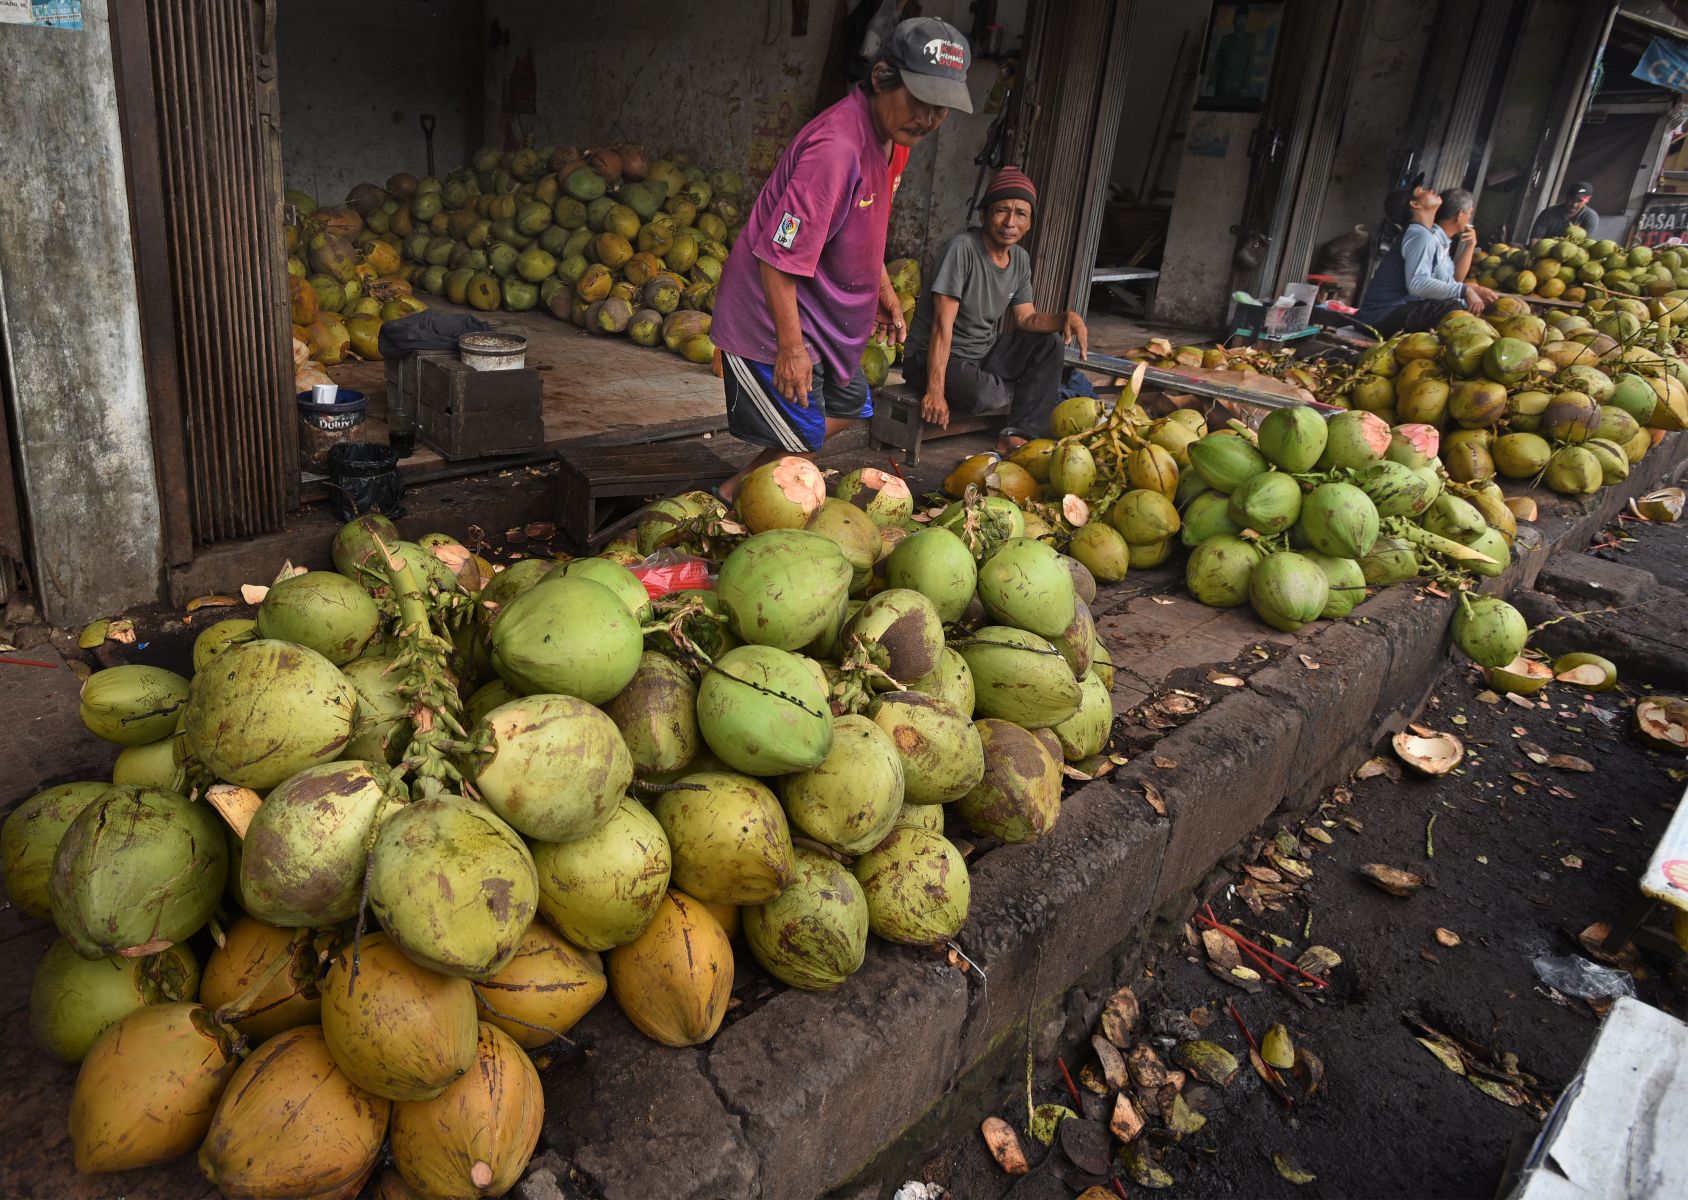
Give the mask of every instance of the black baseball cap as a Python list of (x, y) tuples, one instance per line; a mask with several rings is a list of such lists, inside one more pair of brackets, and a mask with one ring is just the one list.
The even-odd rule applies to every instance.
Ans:
[(1578, 182), (1573, 185), (1569, 191), (1569, 195), (1574, 198), (1591, 198), (1593, 193), (1593, 189), (1591, 184), (1586, 182)]
[(898, 23), (886, 42), (882, 53), (885, 61), (898, 69), (904, 84), (915, 97), (925, 103), (972, 113), (972, 101), (966, 85), (966, 77), (971, 58), (968, 41), (955, 27), (938, 18), (912, 18)]

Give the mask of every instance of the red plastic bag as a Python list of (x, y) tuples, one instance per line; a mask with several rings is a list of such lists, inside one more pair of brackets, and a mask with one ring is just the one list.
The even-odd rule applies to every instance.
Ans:
[(666, 550), (657, 552), (630, 569), (642, 583), (653, 600), (677, 591), (714, 588), (713, 564), (707, 559)]

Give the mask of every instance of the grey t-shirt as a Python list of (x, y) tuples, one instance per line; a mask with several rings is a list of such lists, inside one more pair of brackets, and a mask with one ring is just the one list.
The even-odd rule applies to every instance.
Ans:
[(931, 337), (934, 292), (960, 301), (952, 332), (951, 356), (977, 362), (983, 359), (995, 340), (998, 320), (1013, 305), (1033, 302), (1032, 272), (1029, 254), (1019, 245), (1010, 248), (1008, 266), (999, 268), (990, 259), (979, 230), (974, 229), (953, 237), (943, 249), (933, 280), (919, 298), (908, 336), (907, 358), (913, 363), (924, 363)]

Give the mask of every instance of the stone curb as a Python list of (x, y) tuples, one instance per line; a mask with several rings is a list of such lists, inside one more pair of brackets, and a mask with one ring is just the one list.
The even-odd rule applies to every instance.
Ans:
[[(1060, 1006), (1067, 990), (1140, 953), (1151, 914), (1182, 904), (1213, 867), (1275, 812), (1303, 813), (1416, 713), (1451, 660), (1447, 626), (1454, 602), (1399, 585), (1376, 594), (1346, 618), (1310, 632), (1294, 648), (1124, 767), (1068, 796), (1056, 829), (1038, 843), (994, 849), (973, 867), (971, 916), (957, 941), (978, 969), (959, 972), (935, 956), (876, 943), (862, 971), (833, 993), (782, 992), (700, 1049), (672, 1052), (642, 1044), (613, 1005), (600, 1006), (575, 1032), (588, 1051), (587, 1081), (566, 1067), (547, 1073), (547, 1128), (552, 1144), (594, 1178), (609, 1200), (645, 1196), (803, 1200), (842, 1188), (852, 1197), (878, 1194), (869, 1168), (883, 1148), (907, 1142), (949, 1094), (1001, 1056), (1003, 1045)], [(1581, 548), (1634, 497), (1676, 475), (1688, 461), (1688, 436), (1658, 446), (1624, 484), (1588, 501), (1542, 498), (1542, 520), (1518, 536), (1513, 566), (1482, 589), (1501, 596), (1531, 585), (1551, 552)], [(1150, 784), (1168, 810), (1161, 818), (1144, 794)]]

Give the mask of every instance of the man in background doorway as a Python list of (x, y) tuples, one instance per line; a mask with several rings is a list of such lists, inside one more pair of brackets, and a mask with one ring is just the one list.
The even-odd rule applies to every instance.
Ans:
[(1599, 216), (1590, 206), (1593, 186), (1585, 181), (1573, 185), (1567, 193), (1564, 202), (1545, 208), (1536, 218), (1531, 228), (1530, 241), (1563, 237), (1572, 225), (1579, 226), (1591, 235), (1595, 234)]
[(946, 427), (952, 410), (975, 415), (1007, 414), (998, 449), (1005, 454), (1031, 438), (1048, 436), (1050, 416), (1059, 399), (1065, 345), (1077, 340), (1082, 355), (1088, 354), (1088, 329), (1075, 311), (1039, 313), (1033, 305), (1031, 260), (1021, 243), (1031, 228), (1037, 193), (1032, 181), (1016, 167), (1005, 166), (995, 174), (980, 203), (982, 225), (951, 238), (941, 253), (932, 282), (919, 299), (907, 342), (904, 373), (908, 383), (923, 390), (922, 415), (926, 421)]
[[(1385, 338), (1397, 333), (1430, 330), (1453, 309), (1464, 308), (1478, 315), (1496, 299), (1496, 292), (1464, 280), (1475, 246), (1475, 231), (1469, 229), (1475, 198), (1465, 189), (1451, 189), (1445, 198), (1430, 187), (1418, 186), (1393, 196), (1390, 217), (1406, 225), (1398, 243), (1378, 267), (1354, 321), (1372, 327)], [(1464, 270), (1456, 269), (1452, 238), (1460, 235)]]

